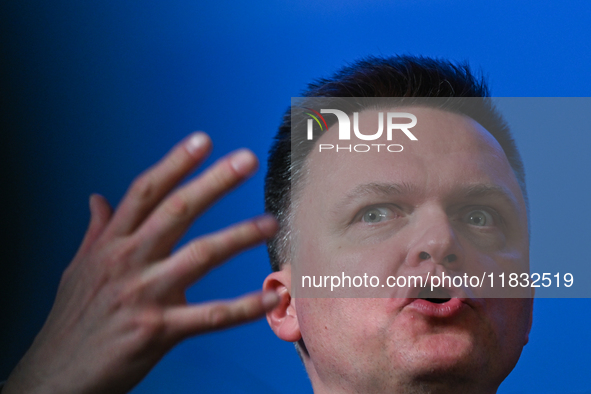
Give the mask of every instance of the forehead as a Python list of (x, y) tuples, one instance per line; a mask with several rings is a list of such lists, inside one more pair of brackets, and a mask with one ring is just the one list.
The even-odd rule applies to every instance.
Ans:
[[(357, 139), (352, 132), (350, 141), (338, 140), (338, 125), (333, 125), (319, 140), (307, 159), (306, 180), (303, 192), (304, 203), (319, 205), (349, 193), (360, 185), (372, 183), (405, 185), (425, 197), (440, 198), (453, 195), (454, 191), (468, 187), (485, 185), (502, 189), (525, 211), (525, 206), (519, 185), (503, 150), (493, 136), (477, 122), (466, 116), (428, 107), (404, 107), (395, 109), (365, 110), (359, 113), (359, 130), (366, 135), (375, 133), (378, 129), (380, 113), (384, 114), (384, 133), (377, 141), (365, 141)], [(400, 130), (393, 130), (391, 141), (386, 140), (386, 112), (407, 112), (416, 116), (417, 124), (410, 130), (418, 140), (412, 141)], [(371, 146), (370, 152), (349, 152), (348, 147), (362, 144)], [(389, 144), (397, 144), (403, 147), (401, 152), (388, 152), (386, 148)], [(319, 151), (320, 144), (328, 144), (345, 149)], [(384, 144), (377, 152), (378, 144)]]

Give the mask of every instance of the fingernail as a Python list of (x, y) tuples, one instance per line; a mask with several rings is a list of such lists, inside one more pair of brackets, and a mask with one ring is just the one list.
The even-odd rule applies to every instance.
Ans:
[(271, 308), (275, 306), (279, 303), (279, 297), (276, 292), (272, 291), (268, 291), (262, 294), (262, 303), (265, 309), (267, 309)]
[(89, 204), (90, 212), (93, 213), (95, 205), (95, 201), (97, 197), (96, 198), (97, 194), (96, 193), (92, 193), (89, 197)]
[(189, 139), (186, 144), (186, 148), (190, 154), (193, 154), (204, 147), (205, 147), (208, 141), (208, 137), (204, 133), (200, 132), (197, 132), (192, 135)]
[(254, 164), (256, 163), (256, 159), (253, 153), (246, 149), (241, 149), (234, 154), (230, 160), (231, 165), (238, 173), (242, 174), (246, 174), (250, 172), (253, 168)]
[(277, 232), (278, 228), (278, 222), (273, 216), (269, 214), (265, 214), (257, 219), (256, 223), (259, 229), (268, 237), (273, 236)]

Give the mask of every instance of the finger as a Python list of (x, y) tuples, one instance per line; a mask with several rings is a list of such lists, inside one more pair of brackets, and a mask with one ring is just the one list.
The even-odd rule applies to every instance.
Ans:
[(277, 222), (272, 216), (266, 215), (256, 219), (236, 225), (221, 231), (196, 240), (188, 244), (168, 259), (151, 267), (145, 274), (144, 280), (157, 296), (165, 295), (174, 290), (185, 289), (213, 268), (232, 256), (273, 236), (278, 228)]
[(111, 218), (113, 210), (107, 200), (103, 196), (96, 194), (92, 194), (89, 200), (89, 204), (91, 215), (89, 226), (79, 249), (79, 253), (85, 253), (88, 249), (102, 233)]
[(143, 253), (157, 259), (169, 254), (171, 250), (199, 214), (206, 210), (213, 203), (240, 183), (249, 175), (255, 171), (258, 165), (256, 157), (250, 150), (242, 149), (219, 161), (188, 185), (176, 191), (159, 206), (140, 228), (136, 235), (144, 247)]
[(205, 133), (197, 132), (187, 138), (172, 149), (162, 160), (135, 179), (117, 209), (108, 230), (117, 235), (123, 235), (128, 234), (135, 230), (139, 225), (172, 189), (192, 170), (205, 159), (211, 148), (211, 141)]
[(169, 327), (171, 335), (179, 340), (186, 337), (211, 331), (226, 328), (251, 321), (260, 318), (279, 303), (279, 296), (273, 291), (261, 292), (241, 297), (232, 301), (216, 302), (190, 306), (175, 307), (166, 311), (164, 317), (166, 326)]

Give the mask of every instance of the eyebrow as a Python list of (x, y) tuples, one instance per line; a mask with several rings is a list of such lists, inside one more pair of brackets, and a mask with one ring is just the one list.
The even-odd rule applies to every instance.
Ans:
[(467, 199), (486, 198), (486, 197), (499, 198), (503, 200), (507, 203), (513, 208), (517, 208), (519, 205), (517, 200), (513, 193), (507, 188), (502, 186), (497, 185), (481, 184), (477, 184), (473, 185), (469, 185), (459, 192), (463, 196)]
[[(411, 195), (419, 196), (425, 193), (415, 185), (408, 183), (383, 183), (369, 182), (371, 183), (361, 184), (357, 186), (342, 199), (336, 206), (338, 209), (342, 209), (359, 199), (366, 196), (389, 197), (399, 197)], [(518, 201), (510, 190), (503, 186), (487, 184), (472, 184), (461, 186), (458, 190), (454, 190), (451, 195), (468, 200), (483, 198), (499, 198), (514, 208), (519, 206)]]
[(388, 183), (382, 183), (370, 182), (372, 183), (361, 184), (357, 186), (352, 190), (342, 199), (335, 205), (339, 208), (343, 208), (349, 205), (358, 199), (367, 196), (390, 197), (396, 196), (398, 197), (406, 195), (419, 194), (423, 193), (414, 185), (407, 183), (396, 183), (392, 184)]

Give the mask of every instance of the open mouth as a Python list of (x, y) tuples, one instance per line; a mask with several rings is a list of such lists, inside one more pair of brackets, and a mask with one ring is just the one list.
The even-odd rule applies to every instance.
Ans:
[(423, 288), (417, 298), (422, 299), (432, 303), (439, 304), (445, 303), (451, 299), (450, 293), (445, 289), (441, 288), (437, 288), (432, 290), (429, 288)]

